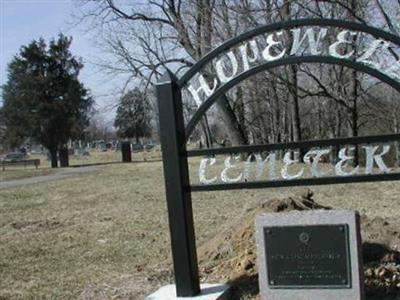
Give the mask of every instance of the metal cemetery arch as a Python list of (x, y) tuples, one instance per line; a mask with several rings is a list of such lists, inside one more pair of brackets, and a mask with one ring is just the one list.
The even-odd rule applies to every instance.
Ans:
[(218, 88), (198, 109), (190, 120), (186, 128), (186, 138), (189, 138), (195, 127), (201, 118), (214, 103), (224, 94), (230, 89), (242, 81), (260, 72), (275, 68), (276, 67), (301, 63), (321, 63), (337, 65), (342, 65), (370, 75), (388, 84), (398, 91), (400, 92), (400, 83), (386, 75), (374, 69), (363, 64), (347, 60), (340, 59), (332, 57), (320, 56), (303, 56), (301, 57), (289, 57), (270, 62), (266, 62), (242, 73), (230, 81)]
[[(201, 70), (218, 57), (225, 52), (242, 43), (266, 33), (271, 33), (267, 40), (267, 46), (273, 46), (278, 43), (272, 33), (277, 31), (314, 26), (339, 28), (344, 29), (348, 32), (353, 31), (367, 34), (377, 39), (376, 46), (382, 42), (392, 43), (395, 47), (400, 47), (400, 37), (391, 34), (376, 28), (356, 23), (330, 19), (301, 19), (262, 26), (243, 34), (228, 41), (208, 54), (196, 64), (178, 80), (172, 73), (168, 72), (163, 76), (157, 84), (157, 95), (159, 106), (160, 136), (161, 140), (170, 230), (177, 296), (183, 297), (196, 295), (200, 293), (197, 259), (191, 198), (191, 192), (248, 188), (259, 188), (301, 185), (315, 185), (375, 181), (400, 180), (400, 173), (376, 174), (347, 176), (341, 177), (335, 176), (329, 177), (286, 180), (260, 181), (215, 184), (205, 185), (190, 185), (187, 157), (200, 156), (209, 156), (219, 154), (248, 153), (260, 151), (266, 151), (347, 145), (355, 145), (372, 143), (400, 141), (400, 134), (335, 139), (331, 140), (310, 141), (281, 144), (241, 146), (224, 148), (187, 151), (186, 146), (187, 139), (201, 118), (217, 99), (233, 87), (250, 76), (275, 67), (293, 64), (308, 63), (325, 63), (345, 66), (370, 75), (389, 85), (400, 93), (400, 74), (394, 78), (387, 73), (366, 63), (330, 55), (324, 55), (315, 54), (303, 56), (289, 55), (270, 60), (244, 70), (213, 89), (212, 93), (200, 104), (198, 109), (185, 129), (183, 117), (181, 92), (184, 88)], [(338, 42), (345, 42), (343, 36), (338, 36)], [(396, 61), (396, 65), (400, 72), (400, 61)], [(311, 44), (310, 35), (307, 41)]]

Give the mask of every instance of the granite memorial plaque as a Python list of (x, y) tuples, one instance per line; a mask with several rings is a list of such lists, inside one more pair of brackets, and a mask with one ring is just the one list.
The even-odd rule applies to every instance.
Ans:
[(261, 299), (266, 300), (274, 299), (278, 300), (301, 299), (314, 300), (321, 299), (360, 300), (364, 299), (363, 287), (362, 266), (360, 258), (360, 246), (359, 218), (357, 213), (349, 211), (314, 211), (308, 212), (275, 213), (259, 215), (256, 221), (259, 267), (259, 276)]

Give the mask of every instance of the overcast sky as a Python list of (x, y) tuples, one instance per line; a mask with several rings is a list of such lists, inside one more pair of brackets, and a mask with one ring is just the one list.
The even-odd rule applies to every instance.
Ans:
[[(0, 0), (0, 86), (6, 82), (6, 73), (7, 65), (15, 54), (19, 51), (20, 47), (27, 44), (31, 41), (42, 37), (46, 40), (56, 37), (60, 32), (73, 37), (71, 49), (73, 54), (82, 58), (85, 65), (80, 75), (80, 79), (92, 92), (95, 97), (98, 108), (102, 110), (117, 101), (118, 96), (114, 96), (113, 91), (118, 88), (118, 81), (106, 77), (96, 68), (94, 63), (97, 57), (101, 57), (102, 54), (98, 48), (93, 45), (93, 41), (90, 35), (86, 32), (82, 26), (75, 26), (72, 16), (78, 9), (71, 0)], [(105, 111), (103, 116), (110, 121), (113, 117), (113, 112)]]

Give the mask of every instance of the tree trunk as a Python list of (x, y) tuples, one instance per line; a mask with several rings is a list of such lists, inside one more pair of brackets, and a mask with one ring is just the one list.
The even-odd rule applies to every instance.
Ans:
[(209, 130), (208, 125), (205, 118), (204, 117), (201, 121), (200, 119), (200, 123), (203, 133), (203, 137), (205, 142), (206, 148), (212, 148), (212, 146), (210, 134)]
[[(212, 43), (213, 26), (212, 23), (212, 13), (211, 0), (204, 0), (202, 1), (198, 0), (197, 5), (197, 9), (201, 11), (199, 11), (197, 17), (197, 29), (202, 31), (197, 33), (197, 40), (200, 36), (201, 45), (196, 48), (201, 50), (197, 55), (201, 55), (196, 59), (200, 59), (204, 55), (210, 51)], [(227, 97), (223, 96), (216, 102), (216, 106), (219, 113), (226, 127), (228, 136), (231, 141), (232, 145), (240, 145), (247, 144), (247, 138), (236, 117)], [(199, 28), (199, 23), (201, 25)]]
[[(398, 118), (395, 112), (393, 112), (393, 117), (394, 133), (396, 133), (396, 134), (400, 132), (400, 126)], [(393, 144), (395, 144), (396, 154), (397, 167), (400, 167), (400, 145), (399, 141), (397, 141)]]
[(205, 127), (205, 131), (208, 137), (210, 145), (210, 148), (214, 147), (213, 146), (214, 141), (212, 132), (209, 125), (208, 119), (209, 118), (205, 115), (203, 119), (204, 119)]
[[(359, 86), (358, 78), (356, 70), (352, 70), (351, 73), (352, 89), (351, 93), (352, 99), (351, 124), (351, 137), (358, 137), (358, 95), (358, 84)], [(357, 166), (359, 163), (359, 156), (358, 145), (354, 145), (355, 150), (354, 153), (354, 166)], [(355, 53), (354, 57), (357, 57), (357, 37), (354, 35), (353, 40), (352, 49)], [(357, 13), (357, 4), (356, 0), (351, 0), (351, 7), (354, 12)]]
[(55, 147), (51, 147), (53, 148), (48, 148), (50, 155), (51, 163), (51, 167), (53, 168), (57, 168), (58, 166), (58, 161), (57, 148)]
[[(341, 134), (342, 129), (341, 128), (342, 117), (341, 114), (341, 107), (336, 104), (335, 126), (334, 128), (333, 137), (331, 138), (339, 138)], [(336, 164), (338, 160), (338, 154), (340, 150), (340, 146), (338, 145), (336, 146), (334, 146), (333, 149), (331, 158), (331, 162), (332, 164)]]
[[(292, 131), (292, 141), (297, 142), (302, 140), (301, 126), (300, 117), (299, 103), (298, 90), (298, 69), (297, 65), (290, 65), (287, 70), (288, 70), (289, 98), (289, 102), (291, 106), (291, 119), (292, 123), (291, 127)], [(288, 20), (291, 18), (291, 1), (286, 0), (283, 13), (284, 18)], [(293, 37), (290, 31), (286, 31), (287, 36), (289, 49), (293, 43)], [(299, 149), (300, 157), (303, 157), (303, 149)]]
[[(357, 103), (358, 97), (358, 92), (357, 73), (356, 71), (352, 71), (353, 90), (352, 94), (353, 102), (351, 114), (351, 118), (352, 122), (351, 127), (351, 136), (353, 137), (357, 137), (358, 135), (358, 107)], [(355, 149), (354, 154), (354, 166), (357, 166), (359, 163), (359, 156), (358, 145), (354, 145)]]
[(216, 102), (218, 111), (226, 127), (229, 138), (231, 140), (232, 146), (243, 145), (248, 144), (247, 138), (236, 117), (232, 109), (226, 96), (223, 96)]
[(237, 112), (238, 120), (240, 128), (244, 131), (245, 136), (247, 136), (246, 132), (246, 111), (244, 101), (244, 97), (242, 89), (240, 86), (237, 86), (236, 89), (236, 98), (235, 107), (237, 107)]
[(289, 74), (290, 79), (289, 79), (291, 87), (289, 90), (291, 92), (289, 93), (291, 106), (292, 122), (293, 142), (297, 142), (302, 140), (301, 126), (300, 121), (299, 100), (298, 96), (297, 79), (297, 66), (295, 65), (291, 65), (289, 69), (290, 69)]

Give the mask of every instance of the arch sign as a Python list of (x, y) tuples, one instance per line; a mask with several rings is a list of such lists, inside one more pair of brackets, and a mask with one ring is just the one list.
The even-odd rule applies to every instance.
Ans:
[[(393, 155), (400, 140), (400, 134), (296, 142), (281, 144), (255, 145), (186, 151), (187, 140), (202, 117), (218, 99), (242, 81), (260, 72), (281, 66), (304, 63), (321, 63), (344, 66), (369, 75), (400, 92), (400, 37), (376, 28), (357, 23), (331, 19), (301, 19), (262, 26), (229, 40), (205, 56), (179, 79), (168, 71), (157, 83), (157, 95), (159, 106), (160, 136), (162, 147), (165, 180), (177, 296), (190, 297), (200, 293), (199, 280), (191, 198), (191, 192), (239, 189), (331, 184), (358, 182), (400, 180), (400, 168), (391, 166), (387, 161), (387, 157)], [(202, 157), (198, 172), (197, 184), (191, 184), (189, 177), (188, 157)], [(183, 118), (182, 95), (198, 108), (186, 126)], [(353, 166), (355, 147), (366, 157), (362, 165)], [(322, 164), (331, 154), (333, 148), (338, 149), (335, 165)], [(352, 46), (354, 40), (363, 41), (364, 48), (355, 50)], [(247, 154), (247, 159), (238, 159), (243, 157), (243, 153)], [(222, 159), (217, 155), (229, 155)]]

